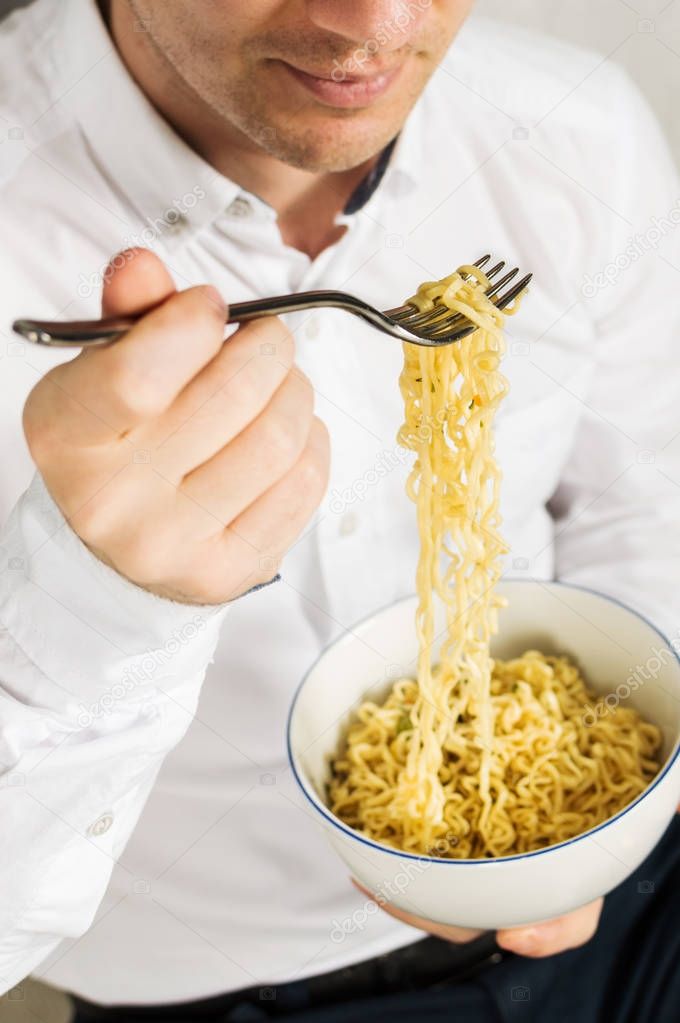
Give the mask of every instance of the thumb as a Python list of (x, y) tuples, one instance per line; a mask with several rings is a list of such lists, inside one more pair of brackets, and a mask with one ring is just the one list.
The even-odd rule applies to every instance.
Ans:
[(556, 954), (583, 945), (593, 937), (597, 928), (604, 900), (601, 898), (593, 902), (555, 920), (539, 923), (532, 926), (497, 931), (497, 941), (500, 947), (520, 955), (539, 958)]
[[(31, 414), (34, 419), (51, 418), (53, 436), (58, 427), (60, 441), (70, 445), (93, 444), (108, 440), (125, 429), (117, 420), (117, 413), (110, 408), (111, 399), (106, 388), (112, 376), (111, 365), (125, 345), (124, 340), (113, 346), (86, 347), (73, 359), (53, 368), (31, 394)], [(102, 315), (108, 317), (143, 314), (162, 303), (176, 292), (173, 281), (161, 260), (150, 250), (136, 247), (124, 250), (112, 258), (103, 274)]]
[(129, 248), (119, 253), (112, 258), (105, 271), (102, 298), (102, 316), (107, 317), (140, 314), (153, 308), (175, 293), (176, 289), (173, 280), (161, 260), (150, 250), (142, 248)]

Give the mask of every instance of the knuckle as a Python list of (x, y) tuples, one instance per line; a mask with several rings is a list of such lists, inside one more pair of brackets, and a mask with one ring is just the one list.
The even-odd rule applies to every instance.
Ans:
[(253, 321), (241, 329), (250, 331), (259, 348), (260, 354), (268, 356), (275, 356), (290, 366), (293, 362), (295, 354), (295, 345), (294, 336), (279, 317), (268, 317)]
[(314, 407), (315, 399), (313, 386), (309, 378), (294, 364), (286, 375), (286, 379), (282, 385), (282, 391), (290, 402), (295, 408), (295, 418), (305, 430), (307, 434), (310, 429), (314, 414)]
[(299, 455), (304, 439), (301, 435), (297, 418), (270, 415), (265, 418), (263, 432), (263, 445), (275, 462), (292, 465)]
[(210, 286), (196, 286), (177, 293), (171, 297), (158, 310), (151, 312), (156, 328), (161, 331), (167, 330), (175, 337), (193, 339), (194, 345), (198, 339), (209, 343), (210, 351), (218, 350), (223, 338), (227, 313), (227, 307), (218, 292)]
[(289, 375), (292, 385), (294, 385), (300, 396), (302, 398), (312, 404), (314, 400), (314, 390), (312, 382), (305, 372), (300, 369), (298, 365), (294, 364), (291, 368)]
[(109, 368), (108, 377), (108, 386), (110, 393), (114, 396), (116, 405), (137, 420), (150, 420), (155, 418), (164, 410), (165, 404), (164, 398), (153, 385), (153, 381), (142, 379), (131, 359), (122, 359)]
[(247, 415), (252, 416), (253, 412), (262, 408), (270, 399), (271, 387), (267, 378), (257, 360), (249, 360), (235, 377), (228, 377), (223, 388), (230, 401), (237, 402)]
[(300, 461), (298, 469), (301, 488), (317, 501), (328, 485), (329, 471), (328, 436), (326, 428), (322, 422), (315, 418), (309, 440)]
[(320, 450), (320, 454), (328, 461), (330, 450), (330, 435), (326, 424), (317, 416), (313, 416), (312, 425), (310, 433), (310, 442), (314, 443)]
[(307, 494), (311, 504), (316, 505), (318, 499), (325, 489), (327, 482), (327, 474), (325, 469), (318, 459), (313, 457), (305, 458), (300, 465), (298, 475), (298, 483), (303, 491)]
[(264, 414), (262, 422), (262, 442), (268, 452), (278, 464), (283, 463), (291, 467), (302, 454), (308, 442), (314, 419), (313, 414), (313, 395), (310, 388), (303, 380), (303, 387), (300, 391), (300, 381), (290, 376), (284, 387), (294, 388), (294, 402), (287, 401), (275, 404)]

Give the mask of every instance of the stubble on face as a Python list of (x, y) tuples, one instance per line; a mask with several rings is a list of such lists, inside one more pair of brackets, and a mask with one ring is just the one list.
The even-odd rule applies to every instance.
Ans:
[[(226, 133), (238, 133), (240, 146), (265, 153), (291, 166), (313, 172), (337, 172), (356, 167), (375, 155), (398, 133), (471, 6), (471, 0), (442, 0), (441, 4), (417, 0), (425, 13), (415, 29), (382, 26), (383, 36), (391, 39), (390, 48), (379, 48), (366, 59), (368, 39), (360, 47), (336, 34), (324, 32), (308, 22), (292, 25), (287, 4), (271, 0), (253, 0), (236, 6), (208, 0), (201, 5), (202, 18), (197, 18), (195, 5), (183, 0), (125, 0), (139, 25), (144, 26), (142, 45), (146, 45), (165, 72), (168, 90), (175, 90), (185, 103), (192, 102), (209, 111), (218, 130), (222, 124)], [(346, 109), (322, 105), (292, 78), (285, 65), (328, 76), (336, 69), (344, 68), (351, 74), (372, 74), (376, 66), (401, 69), (386, 93), (364, 109)]]

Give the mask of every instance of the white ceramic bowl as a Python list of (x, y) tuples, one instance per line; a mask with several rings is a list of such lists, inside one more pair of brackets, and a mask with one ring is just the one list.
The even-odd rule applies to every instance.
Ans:
[(485, 929), (513, 926), (559, 916), (611, 890), (635, 870), (653, 848), (670, 821), (680, 799), (680, 661), (663, 636), (649, 622), (616, 601), (586, 589), (553, 582), (508, 581), (498, 587), (510, 604), (500, 615), (500, 633), (493, 645), (494, 655), (505, 659), (535, 647), (545, 653), (565, 653), (577, 659), (591, 687), (612, 700), (624, 699), (663, 730), (663, 768), (644, 793), (612, 819), (575, 838), (540, 851), (488, 860), (458, 860), (418, 857), (383, 846), (354, 831), (331, 813), (324, 799), (330, 763), (354, 710), (367, 696), (380, 701), (395, 678), (415, 673), (416, 642), (414, 628), (415, 597), (407, 598), (373, 615), (330, 646), (310, 669), (296, 693), (288, 723), (289, 754), (296, 779), (331, 843), (356, 878), (376, 894), (406, 911), (438, 922)]

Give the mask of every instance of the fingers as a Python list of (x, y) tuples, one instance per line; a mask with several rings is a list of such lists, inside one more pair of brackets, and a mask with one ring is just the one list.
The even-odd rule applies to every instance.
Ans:
[[(128, 428), (142, 421), (156, 417), (167, 409), (186, 385), (222, 347), (226, 320), (226, 307), (216, 290), (210, 286), (200, 286), (176, 293), (143, 317), (136, 326), (115, 343), (93, 354), (97, 358), (96, 375), (105, 374), (107, 383), (104, 392), (111, 407), (110, 414), (122, 418)], [(90, 367), (90, 376), (95, 375)]]
[[(603, 900), (600, 899), (558, 919), (525, 927), (501, 930), (497, 934), (498, 945), (508, 951), (531, 957), (541, 957), (553, 955), (584, 944), (592, 938), (598, 926)], [(458, 943), (472, 940), (484, 932), (436, 923), (415, 915), (409, 914), (382, 900), (375, 900), (386, 913), (409, 925), (445, 940)], [(353, 879), (353, 885), (370, 898), (374, 898), (369, 891)]]
[(170, 466), (181, 468), (178, 481), (192, 469), (207, 462), (235, 437), (264, 410), (291, 370), (294, 358), (294, 344), (292, 336), (279, 319), (272, 317), (246, 324), (230, 337), (217, 354), (189, 383), (160, 421), (154, 439), (158, 449), (159, 467), (170, 475)]
[(225, 531), (226, 559), (230, 564), (239, 557), (243, 575), (250, 568), (249, 586), (269, 579), (277, 573), (282, 556), (299, 537), (319, 503), (327, 486), (329, 467), (329, 438), (325, 425), (314, 416), (304, 451), (292, 469), (278, 482), (235, 519)]
[(352, 878), (352, 883), (364, 894), (378, 904), (380, 908), (391, 916), (413, 927), (450, 942), (458, 944), (472, 941), (485, 932), (480, 930), (456, 927), (437, 923), (421, 917), (407, 913), (385, 901), (374, 897), (369, 891)]
[(36, 387), (27, 402), (24, 420), (29, 446), (48, 488), (75, 530), (98, 557), (133, 582), (153, 592), (197, 603), (221, 603), (274, 576), (282, 556), (303, 530), (322, 497), (328, 479), (328, 436), (314, 414), (311, 382), (295, 368), (292, 337), (279, 320), (245, 326), (224, 343), (227, 308), (211, 287), (195, 287), (178, 293), (162, 264), (150, 252), (123, 253), (106, 282), (102, 308), (106, 314), (140, 313), (140, 320), (117, 342), (87, 352), (51, 371)]
[[(160, 259), (148, 249), (131, 247), (112, 257), (103, 274), (102, 303), (102, 317), (111, 317), (131, 315), (142, 315), (176, 293), (175, 285), (168, 271)], [(57, 369), (55, 376), (56, 397), (64, 400), (68, 392), (72, 399), (70, 412), (73, 406), (80, 402), (81, 419), (88, 419), (98, 437), (101, 429), (105, 439), (109, 434), (109, 425), (105, 419), (107, 406), (101, 407), (90, 399), (90, 394), (78, 392), (78, 384), (96, 373), (101, 373), (101, 351), (94, 347), (83, 349), (67, 370)], [(71, 423), (70, 414), (60, 416), (62, 422)], [(93, 363), (89, 364), (89, 373), (80, 371), (93, 359)], [(82, 430), (85, 425), (79, 421), (77, 429)]]
[(102, 316), (109, 317), (143, 313), (171, 296), (176, 290), (172, 278), (162, 262), (153, 252), (142, 248), (130, 248), (113, 257), (105, 271), (102, 295)]
[[(180, 491), (177, 505), (182, 521), (172, 527), (180, 535), (198, 527), (203, 535), (200, 545), (192, 548), (191, 567), (195, 580), (192, 600), (197, 603), (210, 604), (233, 600), (259, 583), (271, 580), (278, 570), (283, 556), (303, 531), (324, 493), (328, 480), (329, 440), (326, 428), (320, 420), (313, 418), (306, 446), (293, 468), (231, 523), (215, 532), (215, 526), (223, 522), (185, 493)], [(187, 591), (182, 581), (188, 570), (182, 554), (188, 545), (180, 543), (173, 552), (171, 571), (165, 571), (166, 595)], [(155, 580), (158, 574), (151, 565), (147, 573), (155, 591), (160, 591)], [(163, 532), (158, 525), (155, 533)]]
[(42, 388), (42, 392), (53, 404), (50, 417), (63, 442), (83, 446), (110, 441), (125, 434), (135, 427), (162, 414), (172, 403), (187, 383), (222, 348), (226, 313), (217, 293), (210, 287), (195, 287), (173, 295), (150, 312), (120, 340), (113, 344), (89, 352), (57, 368), (51, 375), (51, 387)]
[(306, 448), (313, 421), (314, 396), (311, 383), (299, 370), (289, 373), (266, 407), (235, 439), (207, 462), (190, 473), (181, 483), (181, 490), (207, 510), (225, 522), (230, 522), (291, 471)]
[(594, 902), (560, 918), (554, 920), (525, 927), (498, 931), (497, 942), (502, 948), (520, 955), (531, 957), (543, 957), (553, 955), (584, 944), (592, 938), (597, 928), (604, 900), (599, 899)]

